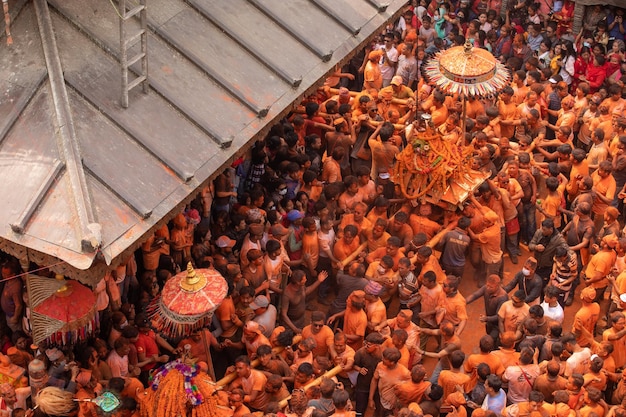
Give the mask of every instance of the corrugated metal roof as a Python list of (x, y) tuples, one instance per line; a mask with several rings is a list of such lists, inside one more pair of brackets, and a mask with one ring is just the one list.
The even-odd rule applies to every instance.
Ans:
[(176, 213), (193, 194), (308, 91), (401, 10), (404, 0), (302, 0), (150, 0), (148, 6), (150, 90), (147, 95), (136, 89), (130, 92), (130, 108), (120, 106), (119, 19), (110, 0), (37, 0), (27, 3), (20, 0), (11, 3), (13, 46), (7, 46), (4, 38), (0, 38), (0, 194), (4, 198), (0, 210), (0, 249), (42, 264), (57, 264), (54, 269), (91, 283), (108, 264), (137, 247), (143, 236)]

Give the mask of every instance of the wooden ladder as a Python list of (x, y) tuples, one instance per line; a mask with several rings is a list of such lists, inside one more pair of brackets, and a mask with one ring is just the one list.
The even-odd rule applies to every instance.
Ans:
[[(129, 9), (127, 7), (127, 0), (119, 0), (120, 12), (120, 53), (122, 84), (122, 92), (121, 103), (124, 108), (128, 108), (129, 104), (129, 91), (141, 84), (143, 87), (143, 92), (147, 93), (149, 89), (148, 68), (147, 39), (148, 34), (147, 29), (147, 15), (146, 0), (139, 0), (139, 5)], [(141, 60), (141, 72), (133, 79), (129, 83), (129, 67)], [(128, 26), (130, 19), (139, 14), (140, 30), (130, 34)], [(132, 57), (128, 58), (128, 50), (140, 42), (140, 52)]]

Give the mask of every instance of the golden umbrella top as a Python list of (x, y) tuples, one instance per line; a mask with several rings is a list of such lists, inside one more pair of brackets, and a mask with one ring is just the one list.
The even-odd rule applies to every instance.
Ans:
[(464, 46), (453, 47), (447, 50), (439, 52), (432, 58), (427, 61), (423, 69), (423, 74), (429, 82), (446, 93), (484, 97), (494, 94), (509, 84), (510, 76), (509, 70), (502, 64), (487, 50), (473, 47), (467, 39)]

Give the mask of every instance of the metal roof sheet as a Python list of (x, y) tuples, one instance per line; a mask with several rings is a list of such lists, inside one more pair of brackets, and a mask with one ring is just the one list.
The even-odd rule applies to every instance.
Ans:
[(150, 90), (147, 95), (136, 89), (130, 92), (130, 108), (120, 106), (119, 19), (111, 2), (100, 0), (16, 0), (11, 2), (13, 46), (7, 46), (4, 38), (0, 38), (0, 181), (0, 249), (45, 265), (54, 264), (53, 269), (92, 284), (101, 274), (103, 269), (136, 248), (144, 236), (171, 217), (209, 180), (309, 91), (403, 8), (405, 0), (228, 0), (150, 0), (148, 6)]

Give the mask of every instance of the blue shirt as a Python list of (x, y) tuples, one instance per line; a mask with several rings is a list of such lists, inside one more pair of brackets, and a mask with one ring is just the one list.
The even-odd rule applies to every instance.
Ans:
[(484, 400), (481, 408), (485, 410), (490, 410), (496, 413), (497, 417), (502, 415), (502, 411), (506, 406), (506, 393), (501, 388), (496, 396), (492, 397), (489, 395), (486, 396)]

